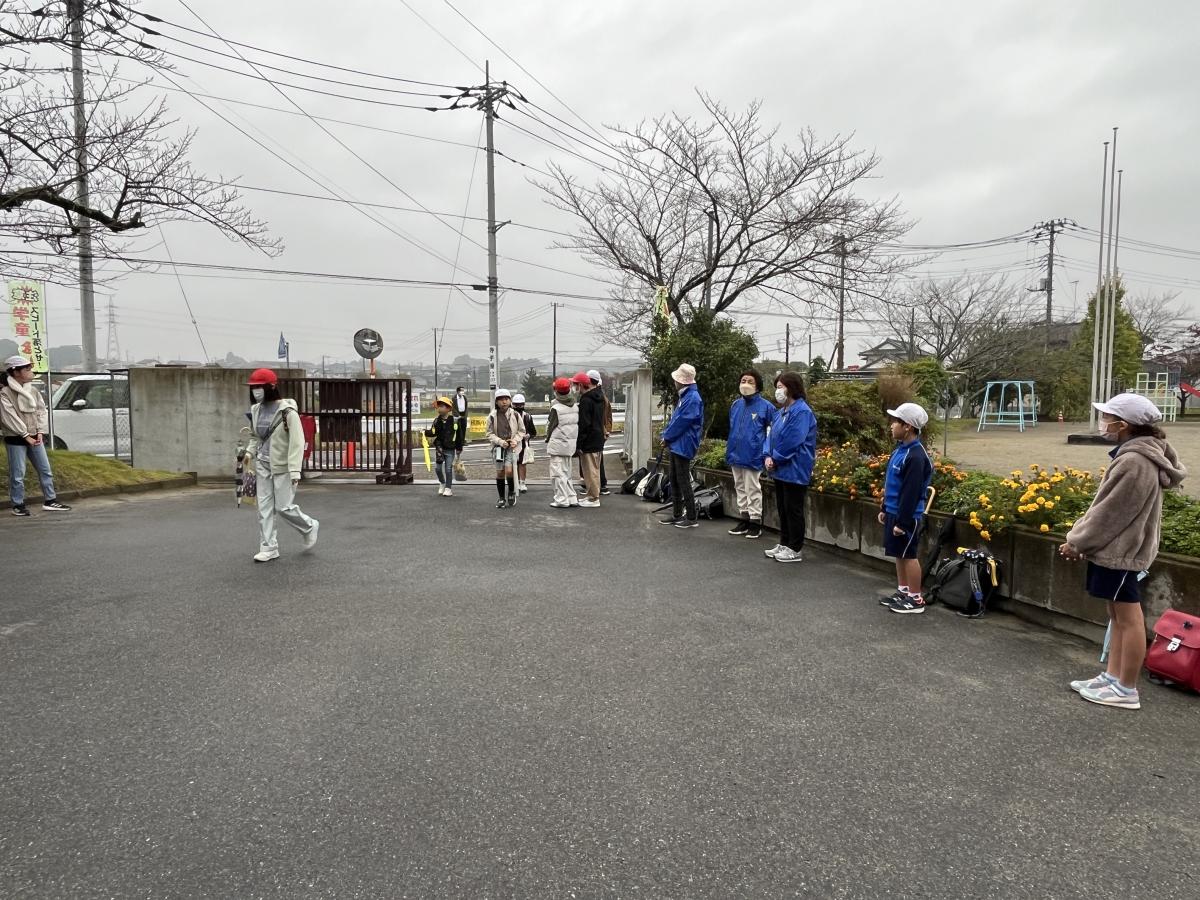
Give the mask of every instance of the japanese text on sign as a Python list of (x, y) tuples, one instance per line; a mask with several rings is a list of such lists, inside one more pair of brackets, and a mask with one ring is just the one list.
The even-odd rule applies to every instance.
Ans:
[(45, 317), (44, 284), (40, 282), (21, 280), (8, 281), (6, 299), (10, 306), (11, 330), (18, 347), (18, 353), (31, 361), (34, 373), (43, 374), (49, 372), (49, 354), (45, 339)]

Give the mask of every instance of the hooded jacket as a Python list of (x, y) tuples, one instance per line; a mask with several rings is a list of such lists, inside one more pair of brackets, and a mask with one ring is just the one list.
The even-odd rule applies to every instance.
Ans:
[[(270, 468), (273, 475), (288, 473), (294, 481), (301, 477), (305, 440), (296, 402), (291, 399), (285, 398), (278, 401), (278, 407), (271, 419), (270, 450)], [(251, 437), (246, 450), (247, 458), (255, 460), (262, 442), (258, 436), (256, 426), (262, 404), (255, 403), (250, 408)]]
[(730, 406), (729, 435), (726, 448), (726, 459), (729, 465), (758, 470), (763, 468), (763, 447), (767, 429), (778, 420), (779, 410), (759, 393), (747, 397), (740, 397)]
[(0, 433), (6, 438), (19, 439), (23, 444), (25, 437), (49, 433), (49, 421), (46, 403), (35, 384), (21, 385), (13, 377), (5, 377), (1, 370), (0, 377), (4, 379), (0, 386)]
[(546, 439), (548, 455), (570, 457), (575, 455), (578, 434), (579, 412), (571, 395), (557, 395), (552, 403), (547, 425)]
[(601, 389), (597, 386), (580, 394), (578, 404), (579, 411), (577, 449), (581, 453), (599, 453), (603, 451), (605, 439), (604, 421), (605, 409), (605, 399)]
[(679, 400), (671, 417), (661, 436), (662, 443), (668, 445), (671, 453), (687, 459), (694, 458), (700, 444), (704, 412), (704, 405), (696, 384), (686, 385), (679, 395)]
[(815, 416), (805, 400), (797, 399), (789, 406), (780, 411), (778, 420), (770, 430), (763, 446), (763, 455), (771, 457), (775, 465), (772, 477), (777, 481), (805, 485), (810, 483), (815, 457), (817, 437), (817, 424)]
[(1178, 486), (1187, 474), (1175, 451), (1165, 440), (1147, 436), (1131, 438), (1110, 452), (1112, 461), (1088, 510), (1075, 523), (1066, 536), (1066, 541), (1090, 560), (1103, 567), (1128, 571), (1143, 571), (1153, 563), (1159, 549), (1163, 490)]
[[(518, 449), (526, 438), (523, 426), (523, 416), (510, 406), (504, 412), (511, 435), (511, 439), (515, 441)], [(498, 436), (496, 432), (496, 418), (500, 413), (499, 409), (493, 409), (486, 419), (486, 436), (490, 444), (494, 446), (507, 446), (506, 440)]]

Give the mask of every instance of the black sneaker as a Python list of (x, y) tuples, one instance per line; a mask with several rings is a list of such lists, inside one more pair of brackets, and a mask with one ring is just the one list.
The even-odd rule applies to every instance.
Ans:
[(48, 511), (70, 511), (71, 507), (56, 500), (44, 502), (42, 508)]
[(599, 492), (601, 496), (607, 496), (611, 494), (611, 490), (607, 487), (602, 487)]
[(745, 534), (746, 539), (756, 539), (761, 537), (762, 531), (761, 523), (757, 522), (751, 522), (748, 529)]
[(673, 522), (674, 526), (680, 528), (694, 528), (699, 526), (698, 519), (688, 519), (684, 518)]
[(505, 499), (498, 499), (496, 506), (497, 509), (502, 509), (506, 508), (507, 504)]
[(739, 536), (744, 535), (750, 530), (750, 522), (746, 520), (740, 520), (733, 528), (729, 529), (727, 533), (731, 535), (735, 535)]
[(12, 506), (12, 515), (18, 517), (30, 517), (31, 515), (27, 508), (23, 506)]
[(510, 508), (515, 506), (517, 499), (515, 495), (510, 495), (507, 500), (507, 506)]
[(660, 525), (675, 525), (678, 523), (687, 521), (682, 517), (671, 517), (667, 518), (658, 520)]
[(924, 613), (926, 608), (925, 600), (917, 598), (905, 594), (902, 598), (898, 598), (889, 605), (889, 610), (894, 613), (907, 614), (917, 614)]
[(890, 595), (878, 597), (881, 606), (890, 606), (893, 602), (904, 599), (907, 595), (897, 589)]

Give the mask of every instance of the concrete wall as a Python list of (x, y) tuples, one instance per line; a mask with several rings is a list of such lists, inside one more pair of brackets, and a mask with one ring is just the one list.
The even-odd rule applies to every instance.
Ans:
[[(1062, 538), (1022, 529), (1011, 529), (987, 544), (981, 544), (977, 535), (963, 519), (955, 522), (955, 536), (941, 555), (952, 556), (957, 546), (984, 547), (994, 555), (1002, 567), (996, 607), (1028, 620), (1099, 642), (1103, 636), (1107, 613), (1104, 603), (1085, 594), (1083, 564), (1064, 560), (1056, 553)], [(891, 571), (893, 564), (884, 553), (877, 504), (809, 491), (806, 507), (807, 540), (854, 554), (854, 558), (883, 571)], [(1162, 553), (1155, 562), (1143, 590), (1147, 622), (1152, 624), (1168, 607), (1200, 616), (1200, 593), (1193, 588), (1200, 580), (1200, 561)], [(700, 468), (702, 481), (721, 490), (725, 510), (736, 510), (736, 497), (730, 472)], [(764, 526), (779, 527), (772, 480), (764, 479)], [(920, 558), (924, 558), (947, 516), (931, 512), (929, 526), (923, 538)]]
[[(248, 389), (245, 384), (252, 370), (213, 368), (132, 368), (129, 373), (130, 385), (133, 464), (139, 468), (196, 473), (199, 477), (232, 476), (235, 463), (234, 457), (240, 429), (246, 422), (245, 414), (249, 407)], [(303, 371), (292, 370), (292, 377), (303, 377)], [(288, 376), (288, 370), (279, 369), (280, 377)]]
[(631, 464), (631, 468), (635, 469), (650, 455), (652, 444), (652, 417), (657, 405), (652, 383), (652, 371), (647, 368), (640, 368), (634, 374), (632, 384), (627, 393), (623, 439), (625, 457)]

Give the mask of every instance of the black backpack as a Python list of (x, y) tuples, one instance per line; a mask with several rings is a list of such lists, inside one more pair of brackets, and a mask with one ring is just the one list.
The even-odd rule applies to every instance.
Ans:
[(999, 563), (991, 554), (983, 550), (959, 548), (957, 556), (944, 558), (934, 573), (932, 583), (926, 590), (927, 600), (939, 602), (967, 617), (977, 618), (984, 615), (989, 601), (999, 585)]
[(724, 514), (722, 494), (715, 488), (704, 488), (695, 492), (694, 496), (698, 517), (711, 520), (722, 518)]

